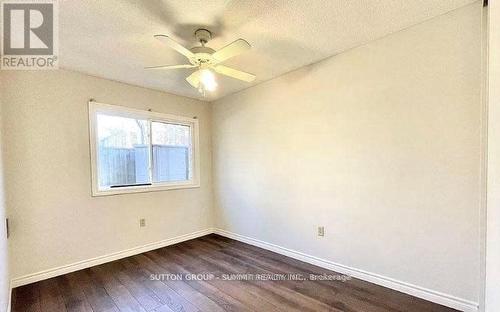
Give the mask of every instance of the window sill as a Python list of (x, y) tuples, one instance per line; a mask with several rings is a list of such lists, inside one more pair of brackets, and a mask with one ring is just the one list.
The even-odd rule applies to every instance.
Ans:
[(142, 186), (138, 186), (134, 187), (134, 186), (118, 189), (99, 190), (95, 189), (92, 190), (92, 197), (96, 197), (117, 195), (139, 193), (143, 193), (163, 191), (176, 190), (182, 189), (199, 188), (201, 183), (194, 183), (190, 182), (188, 183), (183, 183), (164, 185)]

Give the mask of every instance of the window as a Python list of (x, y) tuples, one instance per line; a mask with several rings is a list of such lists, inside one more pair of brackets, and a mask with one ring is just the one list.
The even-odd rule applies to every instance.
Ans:
[(196, 119), (138, 110), (112, 105), (89, 102), (92, 171), (92, 192), (94, 196), (119, 194), (124, 193), (153, 191), (195, 187), (199, 187), (198, 123)]

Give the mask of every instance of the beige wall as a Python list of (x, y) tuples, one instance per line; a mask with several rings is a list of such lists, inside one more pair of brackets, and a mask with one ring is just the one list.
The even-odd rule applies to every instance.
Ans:
[(489, 80), (488, 109), (489, 116), (488, 129), (488, 188), (487, 211), (487, 241), (486, 274), (486, 312), (495, 312), (500, 311), (500, 199), (500, 86), (500, 3), (497, 1), (490, 1), (489, 8), (489, 58), (488, 76)]
[[(3, 121), (5, 157), (7, 205), (12, 222), (11, 252), (12, 274), (13, 278), (112, 253), (192, 232), (209, 228), (212, 223), (211, 142), (211, 106), (207, 103), (67, 71), (22, 72), (2, 72), (3, 79), (1, 89), (4, 105)], [(191, 117), (197, 116), (200, 122), (201, 178), (201, 188), (148, 193), (130, 194), (95, 198), (91, 197), (91, 189), (87, 102), (91, 97), (101, 102), (157, 111)], [(146, 218), (147, 227), (139, 228), (140, 217)]]
[[(215, 102), (213, 107), (215, 208), (217, 227), (349, 266), (474, 302), (478, 300), (479, 279), (480, 143), (481, 116), (480, 89), (480, 47), (481, 3), (474, 4), (280, 77)], [(315, 235), (318, 224), (326, 227), (326, 237), (320, 239)]]
[[(1, 137), (2, 139), (2, 101), (0, 97), (0, 312), (4, 312), (7, 311), (8, 300), (9, 296), (9, 281), (8, 258), (8, 246), (6, 234), (5, 223), (6, 210), (5, 205), (4, 187), (3, 178), (3, 172), (2, 151), (3, 149)], [(0, 78), (0, 84), (3, 82)]]

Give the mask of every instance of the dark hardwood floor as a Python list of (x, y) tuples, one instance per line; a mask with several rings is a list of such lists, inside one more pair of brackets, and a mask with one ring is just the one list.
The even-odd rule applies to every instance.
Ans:
[[(342, 279), (339, 274), (262, 249), (216, 235), (209, 235), (204, 237), (91, 268), (14, 289), (12, 297), (12, 312), (66, 311), (71, 312), (151, 311), (160, 312), (183, 311), (319, 311), (374, 312), (396, 311), (417, 312), (444, 312), (453, 310), (385, 288), (355, 279), (345, 280), (324, 280), (324, 278)], [(323, 277), (323, 280), (312, 280), (311, 277)]]

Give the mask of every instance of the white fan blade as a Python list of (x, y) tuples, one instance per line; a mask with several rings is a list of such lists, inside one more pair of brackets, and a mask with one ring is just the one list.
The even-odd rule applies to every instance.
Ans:
[(181, 45), (171, 38), (165, 35), (155, 35), (154, 37), (160, 41), (164, 43), (181, 54), (187, 57), (188, 59), (194, 57), (194, 54), (189, 50)]
[(243, 39), (239, 39), (235, 41), (213, 53), (212, 56), (217, 62), (222, 62), (234, 56), (238, 55), (251, 48), (251, 46), (248, 42)]
[(193, 68), (198, 66), (196, 65), (188, 64), (184, 64), (182, 65), (167, 65), (153, 66), (145, 67), (145, 69), (174, 69), (189, 68)]
[(199, 86), (200, 80), (200, 76), (201, 72), (202, 71), (198, 70), (196, 71), (186, 78), (186, 79), (194, 88), (198, 88)]
[(252, 82), (256, 77), (255, 75), (238, 70), (226, 66), (220, 65), (218, 65), (214, 67), (214, 68), (216, 72), (230, 77), (248, 82)]

